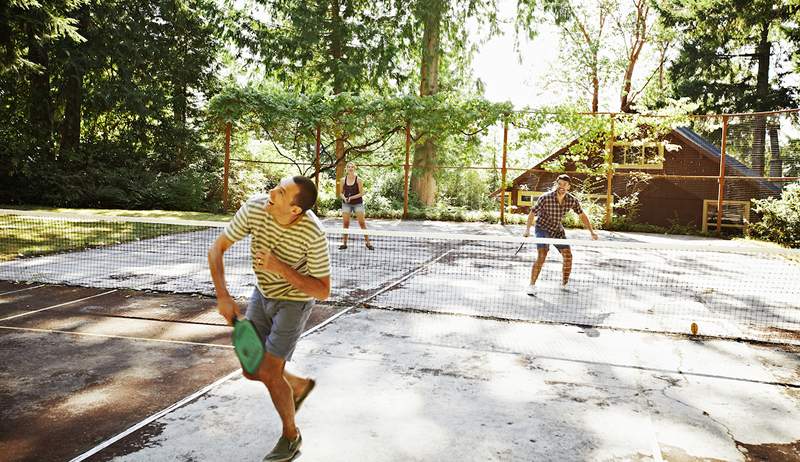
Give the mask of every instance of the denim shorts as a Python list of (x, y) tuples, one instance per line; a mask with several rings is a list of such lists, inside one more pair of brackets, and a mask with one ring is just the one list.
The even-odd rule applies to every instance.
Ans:
[[(535, 237), (540, 238), (551, 238), (551, 235), (546, 229), (535, 226), (534, 231)], [(570, 245), (563, 245), (553, 244), (559, 251), (565, 249), (570, 249)], [(549, 245), (547, 244), (537, 244), (537, 249), (547, 249)]]
[(365, 207), (363, 202), (358, 204), (353, 204), (342, 202), (342, 206), (341, 209), (342, 213), (348, 213), (352, 214), (358, 212), (365, 212)]
[(247, 308), (246, 316), (253, 324), (264, 343), (265, 351), (286, 361), (290, 361), (297, 342), (304, 330), (308, 319), (315, 303), (313, 299), (308, 301), (279, 300), (264, 297), (258, 288), (255, 288)]

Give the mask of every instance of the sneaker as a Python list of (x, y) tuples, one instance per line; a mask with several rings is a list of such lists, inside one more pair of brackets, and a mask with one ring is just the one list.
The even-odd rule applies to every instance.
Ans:
[(315, 380), (309, 378), (309, 382), (305, 389), (298, 395), (295, 401), (295, 413), (298, 411), (303, 403), (315, 386)]
[(369, 243), (365, 244), (367, 249), (372, 250), (376, 249), (374, 247), (374, 246)]
[(342, 244), (338, 247), (340, 251), (341, 250), (347, 249), (347, 244)]
[(536, 287), (534, 284), (530, 284), (528, 287), (527, 292), (526, 290), (527, 295), (531, 296), (535, 296), (536, 294)]
[(280, 437), (276, 445), (269, 454), (268, 454), (263, 458), (263, 462), (286, 462), (291, 461), (298, 453), (303, 440), (298, 428), (298, 436), (293, 442), (283, 436)]
[(577, 293), (577, 291), (566, 285), (562, 285), (561, 288), (561, 292), (569, 294), (573, 294)]

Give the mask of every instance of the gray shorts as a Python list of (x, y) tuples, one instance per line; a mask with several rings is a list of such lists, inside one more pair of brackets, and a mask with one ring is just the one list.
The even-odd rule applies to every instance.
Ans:
[(365, 207), (363, 202), (358, 204), (353, 204), (342, 202), (342, 207), (341, 209), (342, 213), (348, 213), (353, 214), (359, 212), (365, 212)]
[(254, 325), (265, 346), (265, 351), (286, 361), (290, 361), (297, 342), (303, 332), (315, 300), (305, 301), (279, 300), (264, 297), (258, 288), (255, 288), (247, 308), (246, 316)]

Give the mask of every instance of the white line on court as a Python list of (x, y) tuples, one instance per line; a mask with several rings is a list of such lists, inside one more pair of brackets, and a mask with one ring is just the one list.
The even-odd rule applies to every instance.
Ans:
[(184, 398), (159, 412), (143, 420), (124, 431), (98, 445), (86, 452), (70, 460), (70, 462), (78, 462), (82, 461), (131, 434), (150, 423), (196, 399), (205, 394), (212, 389), (241, 373), (238, 369), (232, 372), (213, 383)]
[(45, 286), (45, 284), (41, 284), (39, 285), (33, 286), (15, 290), (10, 291), (6, 292), (0, 293), (0, 296), (3, 296), (12, 294), (29, 290), (40, 288)]
[(111, 338), (144, 341), (168, 343), (181, 344), (197, 346), (218, 347), (220, 348), (233, 349), (233, 345), (216, 344), (210, 343), (186, 341), (166, 339), (160, 339), (145, 337), (130, 336), (103, 334), (84, 332), (65, 331), (61, 330), (32, 328), (11, 326), (0, 326), (0, 329), (31, 332), (46, 333), (56, 333), (80, 336)]
[(97, 297), (103, 296), (118, 291), (115, 289), (109, 291), (75, 300), (47, 307), (32, 311), (26, 312), (0, 319), (0, 322), (6, 321), (17, 318), (26, 316), (40, 312), (75, 303), (83, 301)]
[[(216, 387), (233, 378), (241, 374), (241, 370), (237, 369), (224, 377), (164, 409), (144, 419), (121, 433), (114, 436), (98, 445), (86, 452), (69, 461), (70, 462), (80, 462), (88, 458), (147, 425), (167, 414), (204, 395)], [(411, 273), (374, 294), (366, 297), (360, 300), (305, 332), (300, 336), (303, 338), (319, 330), (360, 305), (364, 302), (403, 282), (432, 264), (449, 254), (453, 250), (448, 250), (447, 252), (419, 267)], [(99, 334), (93, 334), (73, 333), (80, 335), (101, 335)], [(229, 348), (233, 348), (233, 346), (224, 346)], [(142, 339), (145, 340), (156, 340), (154, 339)], [(213, 345), (216, 346), (223, 346), (225, 345)]]
[[(213, 389), (227, 381), (241, 374), (241, 370), (237, 369), (222, 378), (175, 403), (168, 407), (146, 418), (122, 432), (110, 438), (84, 453), (70, 460), (70, 462), (80, 462), (88, 458), (156, 420), (167, 414), (204, 395)], [(301, 334), (301, 338), (306, 336), (325, 326), (346, 313), (352, 310), (357, 305), (352, 305), (314, 327)], [(232, 346), (222, 345), (212, 345), (229, 348), (233, 348)], [(90, 335), (88, 334), (78, 334), (81, 335)], [(147, 340), (155, 340), (153, 339), (144, 339)]]

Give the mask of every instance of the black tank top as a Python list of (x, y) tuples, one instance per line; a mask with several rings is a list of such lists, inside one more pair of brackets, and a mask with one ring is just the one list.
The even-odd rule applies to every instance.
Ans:
[[(346, 198), (359, 194), (358, 179), (357, 177), (352, 185), (348, 185), (347, 180), (346, 175), (344, 179), (343, 192)], [(348, 204), (361, 204), (363, 201), (362, 196), (357, 198), (349, 201)]]

